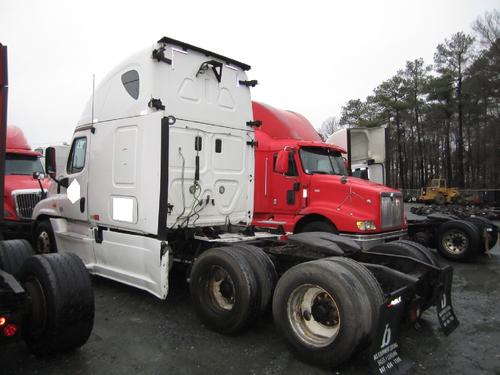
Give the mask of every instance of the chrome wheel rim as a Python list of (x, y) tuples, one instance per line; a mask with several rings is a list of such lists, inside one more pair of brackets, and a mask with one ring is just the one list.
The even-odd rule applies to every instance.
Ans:
[(213, 304), (218, 308), (227, 311), (234, 309), (235, 299), (235, 289), (233, 281), (228, 272), (219, 266), (213, 266), (210, 271), (208, 283), (208, 290), (210, 298)]
[(291, 326), (296, 336), (305, 344), (315, 348), (320, 348), (328, 346), (335, 340), (339, 333), (341, 325), (341, 320), (337, 304), (333, 297), (324, 289), (319, 286), (311, 284), (303, 284), (294, 289), (288, 298), (287, 307), (287, 316)]
[(50, 253), (51, 251), (51, 246), (49, 234), (45, 231), (43, 231), (39, 233), (37, 240), (37, 249), (38, 253)]
[(443, 235), (442, 240), (442, 244), (444, 249), (448, 252), (452, 254), (457, 254), (455, 255), (461, 254), (466, 251), (469, 246), (469, 240), (466, 234), (458, 229), (453, 229), (448, 231)]

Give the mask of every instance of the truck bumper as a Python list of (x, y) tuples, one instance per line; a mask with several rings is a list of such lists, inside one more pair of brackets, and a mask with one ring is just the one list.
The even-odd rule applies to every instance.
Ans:
[(399, 231), (386, 232), (382, 233), (361, 235), (359, 234), (350, 234), (340, 233), (340, 235), (348, 238), (358, 243), (363, 250), (366, 250), (370, 248), (379, 244), (400, 239), (408, 239), (408, 234), (407, 230), (397, 230)]

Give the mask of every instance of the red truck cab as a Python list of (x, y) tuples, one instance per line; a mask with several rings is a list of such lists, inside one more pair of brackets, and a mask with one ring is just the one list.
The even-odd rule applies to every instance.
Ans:
[[(7, 133), (5, 163), (4, 196), (4, 234), (8, 237), (23, 237), (31, 235), (31, 217), (34, 206), (42, 199), (42, 190), (41, 192), (39, 181), (33, 178), (33, 173), (36, 172), (44, 173), (43, 167), (40, 159), (41, 155), (39, 152), (32, 151), (21, 129), (14, 126), (8, 126)], [(40, 181), (45, 191), (50, 183), (47, 178)]]
[(303, 116), (295, 112), (280, 110), (262, 103), (253, 102), (254, 119), (261, 121), (261, 125), (256, 129), (255, 167), (254, 225), (262, 227), (282, 227), (287, 232), (294, 233), (312, 231), (323, 231), (337, 233), (351, 238), (361, 244), (364, 249), (382, 242), (406, 237), (406, 223), (401, 192), (380, 184), (349, 176), (342, 155), (346, 151), (335, 145), (324, 143), (310, 122)]

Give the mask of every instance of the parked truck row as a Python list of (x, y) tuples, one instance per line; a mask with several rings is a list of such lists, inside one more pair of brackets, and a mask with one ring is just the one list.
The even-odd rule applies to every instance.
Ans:
[(46, 149), (46, 170), (52, 180), (45, 199), (37, 203), (32, 212), (38, 251), (78, 255), (88, 272), (148, 291), (160, 299), (167, 298), (170, 268), (185, 268), (194, 307), (205, 326), (222, 333), (235, 333), (256, 321), (272, 306), (275, 323), (303, 359), (319, 366), (335, 367), (350, 358), (355, 351), (370, 346), (370, 362), (374, 373), (391, 373), (401, 367), (396, 334), (401, 320), (416, 321), (424, 310), (436, 305), (439, 322), (447, 335), (459, 325), (451, 305), (452, 267), (440, 265), (428, 248), (404, 239), (406, 226), (401, 192), (347, 175), (340, 146), (323, 143), (304, 116), (251, 101), (250, 90), (257, 82), (247, 77), (250, 65), (165, 36), (152, 46), (133, 55), (112, 70), (95, 91), (76, 127), (65, 166), (59, 168), (55, 148)]
[[(0, 344), (8, 343), (14, 340), (24, 339), (29, 350), (36, 355), (46, 355), (78, 348), (88, 340), (93, 326), (94, 314), (94, 298), (90, 279), (83, 263), (76, 254), (53, 254), (35, 255), (30, 243), (25, 240), (16, 239), (0, 241)], [(43, 172), (38, 153), (31, 151), (22, 132), (13, 126), (7, 130), (7, 98), (8, 90), (7, 67), (7, 48), (0, 43), (0, 206), (5, 202), (1, 235), (20, 236), (29, 232), (32, 207), (42, 197), (47, 181), (33, 179), (33, 174)]]

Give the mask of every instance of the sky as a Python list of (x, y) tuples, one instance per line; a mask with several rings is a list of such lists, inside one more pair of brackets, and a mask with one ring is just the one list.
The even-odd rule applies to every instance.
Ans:
[(500, 9), (500, 0), (429, 0), (303, 1), (220, 0), (214, 1), (142, 1), (0, 0), (0, 43), (8, 45), (9, 61), (9, 96), (8, 123), (22, 128), (32, 145), (70, 141), (75, 126), (92, 91), (92, 77), (94, 73), (97, 83), (118, 63), (136, 51), (151, 45), (163, 36), (168, 36), (250, 64), (249, 79), (258, 79), (259, 85), (252, 89), (252, 99), (304, 114), (316, 128), (330, 116), (339, 116), (343, 105), (350, 99), (365, 98), (379, 84), (404, 67), (406, 61), (421, 57), (430, 64), (437, 45), (457, 31), (471, 32), (471, 23), (487, 10)]

